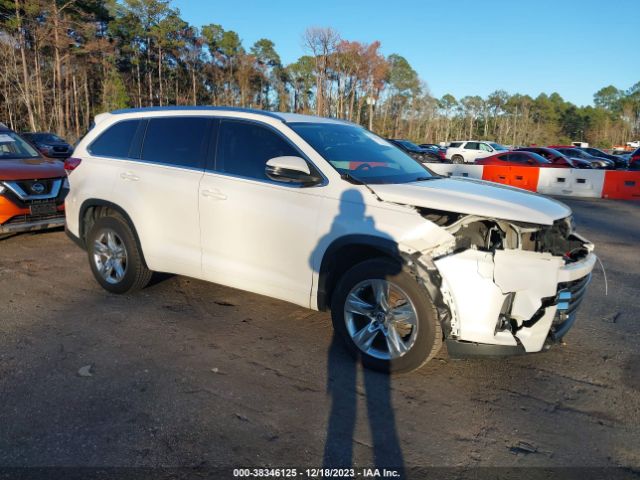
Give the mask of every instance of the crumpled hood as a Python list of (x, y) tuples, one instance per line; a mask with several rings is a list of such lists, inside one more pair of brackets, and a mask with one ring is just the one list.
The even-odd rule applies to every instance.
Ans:
[(475, 179), (447, 178), (436, 179), (406, 184), (368, 184), (379, 197), (384, 201), (438, 210), (489, 217), (499, 219), (547, 225), (551, 225), (554, 221), (569, 216), (572, 211), (565, 205), (552, 199), (524, 190)]

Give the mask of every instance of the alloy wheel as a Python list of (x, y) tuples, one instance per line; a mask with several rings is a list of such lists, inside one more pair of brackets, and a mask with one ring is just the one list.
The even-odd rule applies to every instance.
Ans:
[(399, 358), (408, 352), (416, 341), (418, 328), (418, 318), (416, 310), (408, 295), (399, 287), (392, 282), (382, 279), (369, 279), (361, 282), (354, 286), (346, 297), (344, 309), (344, 317), (348, 333), (353, 341), (361, 351), (373, 357), (384, 360), (391, 360)]
[(97, 270), (102, 278), (107, 282), (111, 284), (115, 284), (120, 283), (126, 274), (127, 266), (127, 250), (120, 236), (114, 231), (110, 229), (103, 229), (94, 241), (93, 248), (93, 259)]

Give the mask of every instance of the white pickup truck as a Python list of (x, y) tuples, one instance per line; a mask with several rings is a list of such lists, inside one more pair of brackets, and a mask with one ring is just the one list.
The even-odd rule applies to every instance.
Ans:
[(487, 157), (496, 153), (509, 150), (505, 147), (495, 142), (471, 140), (469, 141), (454, 141), (449, 144), (446, 151), (446, 158), (454, 163), (474, 163), (476, 159)]

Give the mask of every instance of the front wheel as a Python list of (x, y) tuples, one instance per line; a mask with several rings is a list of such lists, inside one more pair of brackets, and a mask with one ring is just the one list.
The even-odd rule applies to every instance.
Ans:
[(349, 350), (356, 358), (360, 358), (365, 367), (386, 372), (407, 372), (418, 368), (431, 359), (441, 349), (442, 335), (435, 308), (427, 293), (410, 274), (402, 270), (399, 264), (385, 259), (373, 259), (358, 264), (346, 272), (340, 280), (332, 297), (332, 318), (334, 329), (344, 340)]
[(90, 266), (95, 278), (102, 287), (110, 292), (119, 294), (137, 290), (144, 288), (151, 279), (152, 273), (145, 264), (131, 228), (125, 220), (118, 216), (108, 216), (98, 218), (87, 235), (87, 250)]

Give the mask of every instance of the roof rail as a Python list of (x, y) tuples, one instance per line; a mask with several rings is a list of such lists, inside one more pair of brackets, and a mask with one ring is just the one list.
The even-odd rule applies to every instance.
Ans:
[(125, 109), (121, 109), (110, 112), (112, 114), (116, 115), (121, 114), (145, 112), (186, 110), (193, 111), (218, 111), (222, 112), (226, 111), (252, 113), (278, 119), (284, 122), (284, 118), (276, 112), (272, 112), (263, 110), (237, 107), (200, 106), (171, 106), (157, 107), (148, 107)]

